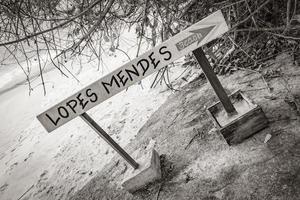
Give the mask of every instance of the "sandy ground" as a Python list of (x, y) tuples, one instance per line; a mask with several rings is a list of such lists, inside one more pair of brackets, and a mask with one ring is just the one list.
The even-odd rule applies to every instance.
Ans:
[[(42, 88), (37, 78), (32, 84), (36, 87), (29, 98), (27, 86), (21, 85), (7, 91), (0, 95), (0, 116), (1, 120), (0, 135), (0, 200), (25, 199), (65, 199), (71, 196), (97, 174), (102, 168), (117, 153), (94, 133), (80, 118), (76, 118), (67, 124), (51, 133), (47, 133), (35, 117), (39, 113), (90, 83), (114, 69), (99, 71), (82, 61), (86, 69), (81, 70), (78, 62), (68, 63), (70, 68), (81, 82), (79, 83), (73, 79), (66, 79), (56, 70), (44, 74), (47, 90), (47, 96), (43, 96)], [(167, 98), (171, 93), (165, 86), (158, 86), (154, 89), (149, 89), (155, 74), (142, 81), (142, 85), (137, 84), (122, 92), (87, 112), (106, 130), (121, 146), (125, 146), (134, 139), (138, 131), (145, 123), (151, 115)], [(117, 67), (127, 62), (127, 57), (118, 55), (107, 56), (106, 65)], [(170, 74), (175, 78), (185, 70), (179, 67), (171, 68)], [(10, 75), (4, 74), (8, 81), (13, 75), (20, 72), (14, 72)], [(13, 83), (4, 84), (4, 78), (1, 83), (6, 87), (11, 87)], [(189, 77), (189, 72), (185, 72)]]
[[(274, 64), (264, 70), (268, 84), (268, 88), (258, 73), (246, 71), (239, 71), (230, 76), (220, 78), (225, 88), (230, 92), (240, 89), (249, 97), (262, 107), (270, 123), (268, 127), (238, 145), (228, 146), (224, 139), (215, 128), (205, 112), (206, 108), (216, 102), (217, 98), (205, 79), (200, 77), (188, 85), (182, 88), (181, 91), (171, 95), (165, 103), (154, 113), (140, 130), (135, 138), (126, 148), (131, 154), (145, 148), (151, 143), (160, 154), (163, 177), (162, 180), (149, 185), (143, 189), (131, 194), (121, 188), (121, 183), (125, 173), (130, 166), (118, 156), (114, 157), (111, 162), (107, 165), (87, 184), (71, 198), (72, 200), (97, 199), (168, 199), (172, 200), (193, 199), (218, 200), (222, 199), (235, 200), (253, 199), (284, 200), (294, 200), (300, 198), (300, 157), (300, 120), (296, 105), (300, 106), (300, 67), (293, 65), (289, 55), (282, 55), (272, 61)], [(265, 144), (265, 138), (271, 135), (270, 139)]]
[[(49, 134), (45, 132), (37, 120), (35, 120), (19, 135), (18, 139), (12, 147), (1, 156), (0, 193), (1, 199), (17, 199), (24, 192), (34, 184), (34, 188), (31, 189), (32, 199), (61, 199), (71, 193), (92, 177), (115, 153), (103, 140), (99, 139), (93, 131), (78, 118), (53, 133)], [(121, 146), (127, 144), (149, 117), (166, 98), (166, 93), (159, 95), (155, 92), (151, 92), (138, 88), (139, 86), (133, 86), (137, 89), (130, 90), (126, 93), (122, 93), (88, 113), (95, 117), (94, 118)]]
[[(47, 96), (43, 96), (43, 92), (40, 83), (40, 78), (34, 78), (39, 71), (34, 60), (32, 62), (32, 84), (34, 91), (28, 97), (28, 89), (24, 83), (24, 76), (18, 66), (9, 65), (0, 69), (0, 200), (30, 199), (66, 199), (72, 195), (98, 173), (102, 168), (117, 153), (101, 139), (79, 118), (72, 121), (60, 128), (49, 134), (45, 130), (37, 120), (36, 115), (63, 99), (118, 67), (127, 62), (129, 58), (120, 52), (102, 54), (103, 63), (98, 71), (97, 62), (89, 62), (78, 58), (65, 64), (80, 80), (80, 84), (74, 79), (63, 77), (56, 69), (44, 74), (44, 79), (46, 80)], [(122, 146), (126, 146), (134, 138), (138, 131), (153, 113), (166, 99), (171, 92), (164, 86), (149, 90), (155, 75), (143, 80), (141, 85), (135, 85), (106, 101), (88, 112), (100, 125), (104, 129)], [(126, 31), (119, 41), (122, 48), (133, 58), (136, 54), (136, 48), (132, 45), (136, 43), (136, 35)], [(172, 69), (174, 78), (185, 69), (178, 68)], [(141, 52), (146, 50), (148, 45), (143, 45)], [(48, 66), (48, 71), (52, 66)]]
[[(17, 199), (24, 192), (33, 185), (30, 192), (32, 194), (31, 199), (61, 199), (74, 191), (93, 176), (115, 153), (108, 145), (96, 136), (93, 131), (78, 118), (53, 133), (48, 134), (35, 118), (26, 128), (26, 122), (21, 119), (31, 119), (23, 115), (32, 115), (32, 113), (38, 113), (45, 108), (33, 105), (39, 103), (40, 98), (36, 97), (37, 101), (30, 101), (26, 99), (26, 88), (23, 86), (14, 89), (2, 95), (1, 108), (1, 115), (4, 115), (1, 122), (5, 125), (1, 128), (2, 145), (1, 148), (0, 167), (1, 171), (0, 176), (0, 199)], [(167, 93), (161, 93), (157, 90), (142, 89), (140, 85), (137, 85), (124, 92), (88, 112), (121, 145), (127, 144), (149, 117), (161, 104), (166, 99)], [(18, 133), (13, 141), (11, 136), (7, 136), (11, 133)], [(149, 83), (144, 82), (144, 87), (149, 89)], [(25, 98), (21, 103), (19, 101), (23, 94)], [(34, 109), (28, 112), (27, 108)], [(11, 108), (16, 104), (18, 107)]]

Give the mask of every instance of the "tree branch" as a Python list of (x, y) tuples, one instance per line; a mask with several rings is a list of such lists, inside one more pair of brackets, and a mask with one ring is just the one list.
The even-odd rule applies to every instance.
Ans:
[(37, 36), (54, 30), (60, 28), (76, 19), (77, 18), (83, 15), (89, 11), (90, 11), (90, 9), (97, 5), (97, 4), (101, 2), (101, 0), (97, 0), (93, 3), (83, 11), (80, 13), (72, 17), (66, 21), (59, 24), (58, 25), (48, 29), (35, 33), (31, 34), (19, 39), (7, 42), (1, 43), (0, 42), (0, 46), (4, 46), (17, 43), (23, 41)]
[(110, 0), (107, 5), (104, 11), (103, 11), (99, 17), (99, 18), (95, 24), (87, 31), (83, 37), (81, 37), (79, 41), (78, 41), (69, 48), (63, 51), (54, 58), (56, 58), (62, 54), (66, 52), (71, 49), (74, 50), (85, 40), (89, 38), (90, 38), (91, 35), (102, 22), (106, 15), (108, 13), (114, 2), (114, 0)]
[(231, 30), (236, 28), (240, 25), (244, 23), (250, 19), (255, 14), (270, 2), (272, 0), (267, 0), (262, 4), (254, 11), (244, 19), (239, 22), (232, 27)]

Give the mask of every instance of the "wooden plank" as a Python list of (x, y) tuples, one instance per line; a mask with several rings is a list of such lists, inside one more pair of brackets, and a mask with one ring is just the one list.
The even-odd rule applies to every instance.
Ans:
[(268, 121), (265, 115), (260, 106), (256, 107), (240, 117), (240, 118), (236, 120), (232, 123), (220, 129), (220, 132), (223, 136), (229, 145), (237, 144), (248, 138), (259, 131), (267, 127), (268, 125)]
[(119, 68), (95, 82), (50, 108), (37, 116), (38, 119), (48, 132), (52, 131), (71, 120), (109, 98), (148, 76), (154, 72), (162, 68), (193, 50), (207, 43), (228, 31), (227, 25), (221, 11), (217, 11), (209, 16), (176, 35), (165, 42), (159, 45), (135, 59)]
[(223, 108), (220, 101), (216, 103), (207, 109), (207, 113), (227, 142), (230, 145), (241, 143), (242, 141), (268, 126), (268, 120), (260, 106), (257, 105), (240, 91), (238, 90), (230, 95), (231, 99), (234, 105), (237, 101), (236, 100), (241, 98), (242, 100), (247, 102), (251, 108), (247, 111), (243, 113), (239, 113), (240, 115), (239, 117), (222, 126), (218, 121), (216, 117), (217, 112), (222, 112), (219, 110)]
[(219, 80), (215, 74), (210, 64), (203, 51), (201, 47), (200, 47), (193, 51), (193, 53), (196, 59), (200, 65), (206, 77), (210, 83), (225, 109), (227, 113), (232, 114), (236, 113), (236, 111)]
[(135, 169), (136, 169), (140, 166), (139, 165), (130, 155), (126, 153), (124, 149), (119, 146), (101, 127), (86, 113), (82, 113), (80, 116), (98, 135), (102, 138), (117, 152)]

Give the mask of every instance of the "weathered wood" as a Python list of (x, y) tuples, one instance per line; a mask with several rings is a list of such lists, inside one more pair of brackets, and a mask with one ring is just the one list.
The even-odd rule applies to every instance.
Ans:
[(218, 78), (215, 74), (210, 64), (203, 51), (201, 47), (193, 51), (193, 53), (195, 57), (200, 65), (206, 77), (210, 83), (221, 102), (225, 109), (227, 113), (234, 114), (236, 111), (234, 107), (226, 93)]
[(223, 136), (229, 145), (241, 143), (244, 140), (248, 138), (259, 131), (263, 129), (268, 125), (268, 121), (265, 115), (260, 106), (257, 106), (257, 107), (251, 110), (247, 113), (242, 116), (237, 120), (235, 122), (228, 125), (220, 129), (220, 132)]
[(135, 161), (131, 156), (127, 154), (125, 150), (120, 147), (102, 128), (86, 113), (82, 113), (80, 116), (97, 134), (102, 138), (116, 151), (135, 169), (137, 169), (139, 165), (139, 164), (135, 162)]
[(265, 115), (261, 107), (255, 104), (248, 98), (239, 91), (238, 91), (229, 96), (232, 98), (241, 98), (245, 101), (252, 105), (252, 109), (245, 113), (243, 113), (237, 118), (233, 120), (227, 124), (222, 126), (218, 121), (215, 116), (216, 112), (222, 107), (219, 102), (208, 108), (207, 111), (208, 114), (214, 123), (229, 145), (237, 144), (248, 138), (254, 134), (268, 126), (268, 120)]

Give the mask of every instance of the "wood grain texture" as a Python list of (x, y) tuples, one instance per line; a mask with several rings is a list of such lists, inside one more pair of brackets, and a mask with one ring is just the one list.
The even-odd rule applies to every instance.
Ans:
[(268, 126), (268, 120), (260, 106), (256, 105), (251, 99), (246, 96), (239, 90), (230, 95), (230, 98), (234, 106), (234, 103), (242, 98), (245, 101), (254, 107), (248, 111), (224, 126), (221, 126), (218, 122), (215, 116), (217, 112), (220, 112), (220, 109), (224, 109), (221, 103), (217, 102), (207, 109), (207, 113), (213, 122), (216, 127), (223, 136), (229, 145), (237, 144), (248, 138), (254, 134)]
[(243, 115), (237, 120), (235, 122), (228, 125), (220, 129), (220, 132), (223, 136), (229, 145), (237, 144), (248, 138), (259, 131), (267, 127), (268, 123), (268, 121), (264, 113), (261, 108), (261, 107), (258, 106), (255, 108)]

